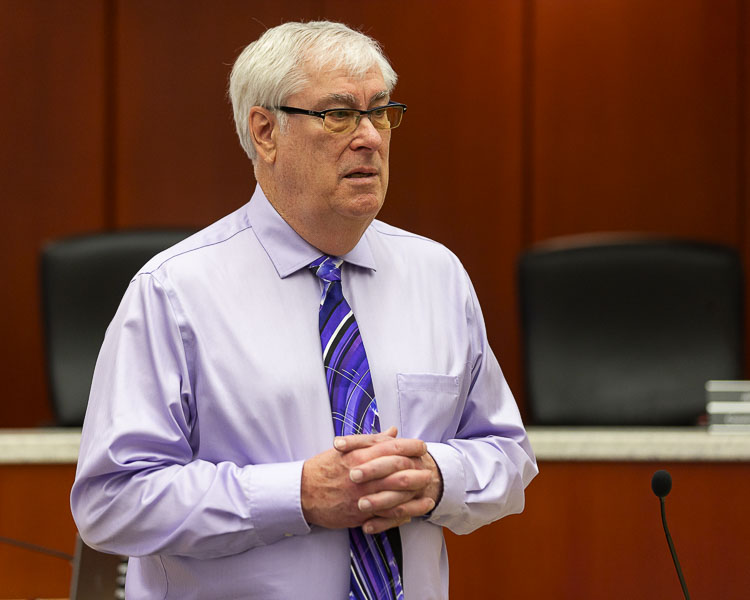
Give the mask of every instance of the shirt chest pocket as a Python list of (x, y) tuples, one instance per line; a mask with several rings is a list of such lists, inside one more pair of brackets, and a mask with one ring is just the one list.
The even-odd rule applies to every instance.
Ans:
[(460, 419), (460, 377), (451, 375), (416, 373), (411, 374), (399, 373), (397, 377), (398, 396), (402, 430), (401, 437), (416, 438), (432, 442), (442, 442), (455, 437)]

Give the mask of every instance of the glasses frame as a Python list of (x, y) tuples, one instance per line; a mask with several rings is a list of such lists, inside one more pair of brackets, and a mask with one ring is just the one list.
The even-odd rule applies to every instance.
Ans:
[[(277, 109), (288, 114), (297, 114), (316, 117), (323, 119), (324, 129), (330, 133), (335, 134), (344, 134), (353, 132), (357, 129), (363, 116), (368, 116), (374, 112), (388, 108), (395, 107), (400, 107), (402, 110), (401, 114), (402, 118), (407, 109), (407, 105), (402, 103), (393, 102), (389, 102), (385, 105), (379, 106), (366, 110), (343, 107), (328, 109), (321, 111), (316, 111), (287, 106), (278, 106)], [(330, 112), (345, 111), (355, 113), (359, 113), (357, 117), (353, 128), (345, 131), (337, 132), (325, 128), (325, 117)], [(396, 128), (401, 124), (401, 119), (396, 127), (380, 128), (371, 120), (374, 127), (379, 130), (391, 130)]]

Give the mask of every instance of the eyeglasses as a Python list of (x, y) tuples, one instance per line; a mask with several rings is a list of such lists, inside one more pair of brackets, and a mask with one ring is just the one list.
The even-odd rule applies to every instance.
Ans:
[(376, 129), (386, 130), (394, 129), (400, 125), (403, 115), (407, 108), (405, 104), (390, 102), (386, 105), (377, 107), (367, 110), (340, 108), (329, 109), (322, 111), (315, 111), (286, 106), (279, 106), (278, 109), (289, 114), (298, 114), (317, 117), (322, 119), (324, 128), (328, 132), (338, 134), (350, 133), (357, 128), (363, 116), (367, 116)]

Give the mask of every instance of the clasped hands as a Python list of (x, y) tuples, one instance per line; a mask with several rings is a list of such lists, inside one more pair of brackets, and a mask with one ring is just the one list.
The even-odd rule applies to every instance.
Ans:
[(442, 481), (439, 470), (423, 440), (396, 438), (397, 430), (392, 427), (385, 432), (374, 434), (337, 437), (332, 448), (305, 461), (302, 472), (301, 497), (303, 514), (308, 523), (330, 528), (345, 528), (361, 526), (367, 534), (377, 533), (410, 521), (412, 517), (424, 515), (433, 509), (442, 491)]

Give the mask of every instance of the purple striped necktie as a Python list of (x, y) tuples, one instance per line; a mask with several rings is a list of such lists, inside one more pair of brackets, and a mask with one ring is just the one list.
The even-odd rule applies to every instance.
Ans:
[[(335, 435), (367, 434), (381, 431), (369, 366), (357, 323), (349, 305), (343, 296), (340, 267), (343, 260), (323, 255), (311, 263), (310, 268), (324, 283), (319, 314), (319, 323), (324, 365), (333, 418)], [(368, 536), (359, 527), (349, 529), (350, 547), (350, 599), (363, 600), (400, 600), (404, 598), (398, 563), (392, 544), (400, 544), (400, 536), (383, 533)]]

